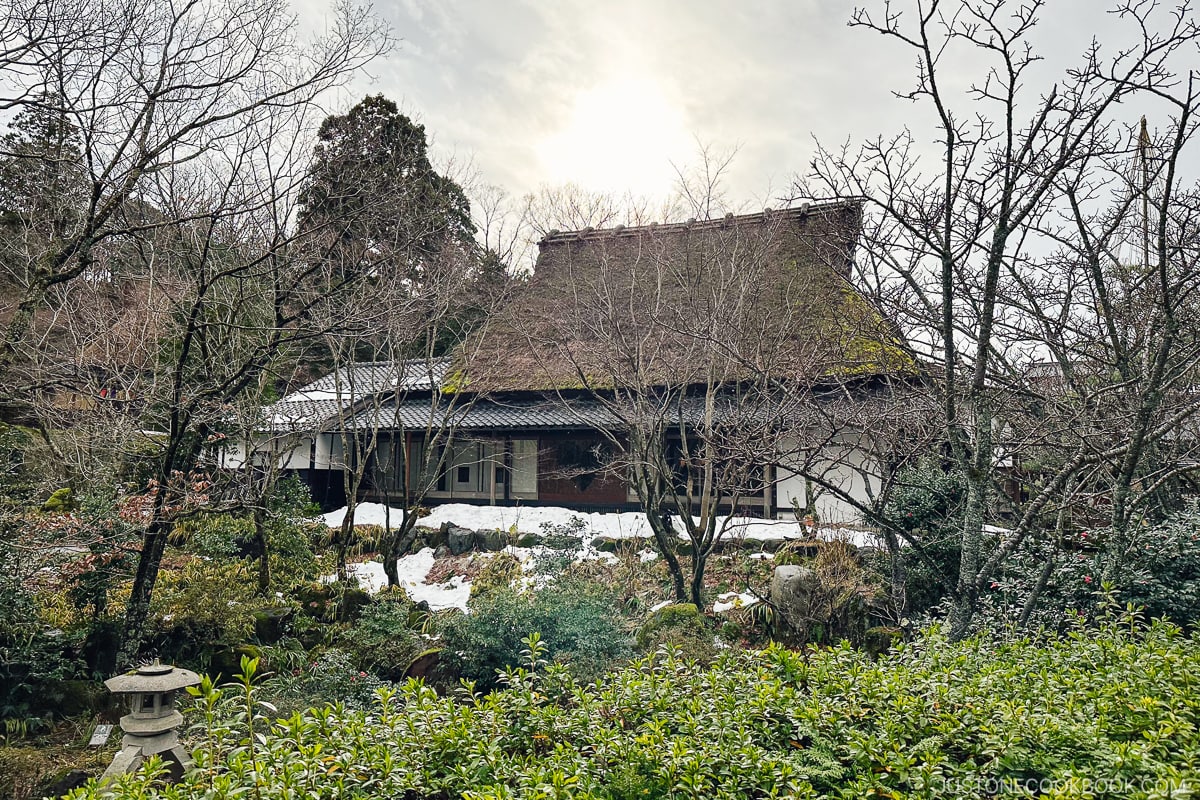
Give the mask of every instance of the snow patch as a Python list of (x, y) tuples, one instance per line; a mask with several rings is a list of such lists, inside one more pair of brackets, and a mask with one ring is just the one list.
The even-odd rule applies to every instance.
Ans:
[[(617, 539), (649, 538), (653, 535), (645, 515), (640, 512), (606, 513), (588, 513), (557, 507), (485, 506), (457, 503), (435, 506), (429, 515), (418, 520), (417, 527), (437, 529), (445, 522), (472, 530), (497, 530), (521, 533), (543, 533), (543, 526), (568, 527), (576, 525), (579, 520), (586, 535)], [(728, 542), (747, 538), (765, 540), (791, 540), (815, 536), (825, 540), (842, 540), (860, 546), (877, 546), (878, 538), (874, 532), (849, 528), (822, 527), (812, 531), (798, 521), (732, 517), (724, 537)], [(363, 503), (356, 506), (355, 525), (384, 525), (386, 507), (376, 503)], [(347, 509), (343, 508), (323, 515), (324, 523), (330, 527), (341, 527)], [(391, 509), (392, 523), (399, 520), (403, 512), (398, 509)], [(673, 520), (681, 538), (686, 538), (680, 520)]]
[[(399, 584), (414, 602), (426, 601), (432, 610), (451, 608), (466, 609), (471, 587), (470, 581), (461, 576), (455, 576), (441, 584), (428, 584), (425, 579), (434, 563), (434, 549), (424, 548), (418, 552), (399, 558), (397, 564)], [(351, 576), (358, 579), (359, 585), (371, 592), (376, 592), (388, 585), (382, 562), (371, 561), (350, 565)]]
[(755, 604), (759, 602), (759, 598), (753, 594), (745, 593), (729, 592), (719, 595), (712, 609), (714, 613), (723, 613), (738, 608), (747, 607)]

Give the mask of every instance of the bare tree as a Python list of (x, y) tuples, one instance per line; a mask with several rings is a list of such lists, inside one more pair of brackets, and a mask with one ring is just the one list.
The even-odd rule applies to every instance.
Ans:
[[(37, 209), (17, 208), (14, 224), (22, 234), (5, 237), (7, 263), (23, 264), (0, 350), (0, 373), (55, 358), (37, 349), (58, 336), (54, 325), (37, 327), (36, 319), (61, 308), (80, 279), (158, 292), (153, 308), (160, 310), (153, 370), (136, 379), (135, 430), (149, 430), (153, 478), (143, 511), (143, 541), (126, 616), (123, 657), (135, 656), (168, 533), (176, 520), (211, 501), (213, 486), (202, 459), (213, 437), (228, 426), (229, 406), (262, 385), (262, 379), (280, 355), (321, 332), (310, 325), (317, 302), (353, 282), (328, 283), (313, 262), (296, 257), (295, 204), (306, 161), (306, 140), (317, 98), (348, 78), (388, 45), (388, 34), (365, 10), (339, 5), (324, 36), (303, 42), (286, 4), (273, 0), (231, 6), (199, 0), (176, 6), (129, 0), (82, 8), (40, 0), (5, 2), (5, 24), (16, 38), (5, 44), (8, 60), (0, 64), (0, 104), (59, 120), (76, 136), (82, 190), (66, 214), (47, 227)], [(18, 148), (2, 154), (8, 169), (63, 160), (65, 150)]]
[[(25, 265), (0, 338), (0, 375), (9, 373), (50, 288), (75, 280), (93, 269), (100, 248), (113, 239), (133, 236), (181, 222), (170, 210), (202, 220), (215, 212), (196, 204), (150, 207), (159, 174), (176, 166), (211, 163), (243, 139), (243, 132), (268, 126), (274, 118), (308, 108), (322, 93), (340, 83), (389, 45), (386, 31), (364, 10), (339, 4), (324, 36), (303, 42), (283, 0), (256, 0), (235, 5), (199, 0), (174, 5), (135, 0), (85, 4), (27, 0), (6, 0), (0, 12), (6, 37), (0, 56), (0, 107), (55, 116), (78, 135), (80, 181), (73, 215), (52, 229), (7, 240), (20, 250), (12, 257)], [(18, 148), (0, 155), (14, 162), (52, 163), (64, 157), (61, 152)], [(225, 166), (237, 170), (235, 157)]]
[[(940, 401), (943, 441), (967, 484), (958, 582), (953, 593), (952, 636), (966, 635), (980, 595), (998, 566), (1070, 498), (1078, 497), (1079, 476), (1105, 466), (1119, 481), (1109, 486), (1115, 507), (1124, 505), (1122, 484), (1139, 475), (1147, 444), (1164, 439), (1191, 411), (1163, 406), (1162, 398), (1190, 372), (1191, 348), (1180, 340), (1179, 303), (1191, 294), (1192, 277), (1183, 275), (1169, 209), (1158, 218), (1155, 336), (1135, 353), (1115, 339), (1104, 297), (1113, 284), (1104, 267), (1115, 238), (1103, 232), (1132, 211), (1127, 182), (1111, 182), (1112, 165), (1130, 150), (1119, 103), (1142, 97), (1170, 114), (1174, 157), (1164, 167), (1174, 183), (1177, 155), (1195, 132), (1196, 72), (1185, 66), (1200, 34), (1189, 5), (1168, 11), (1152, 3), (1121, 3), (1115, 12), (1137, 39), (1131, 47), (1108, 55), (1094, 42), (1079, 65), (1050, 88), (1034, 85), (1032, 37), (1043, 3), (930, 1), (900, 12), (893, 3), (855, 12), (851, 22), (911, 49), (919, 63), (914, 88), (899, 95), (928, 110), (939, 137), (939, 155), (922, 156), (919, 140), (910, 132), (871, 141), (857, 149), (821, 150), (800, 190), (804, 195), (864, 196), (868, 213), (859, 269), (879, 305), (901, 325), (916, 355), (927, 365)], [(962, 97), (947, 89), (949, 62), (963, 55), (984, 61), (980, 76)], [(1027, 499), (997, 492), (1000, 481), (1037, 454), (1039, 468), (1025, 471)], [(1114, 357), (1146, 366), (1138, 376), (1113, 377)], [(1012, 529), (998, 541), (984, 532), (986, 523), (1003, 522)], [(1031, 366), (1040, 360), (1055, 364), (1051, 381)], [(1107, 329), (1107, 352), (1098, 358), (1096, 333)], [(1110, 401), (1124, 395), (1133, 425)], [(1179, 193), (1174, 190), (1155, 201), (1173, 208)]]

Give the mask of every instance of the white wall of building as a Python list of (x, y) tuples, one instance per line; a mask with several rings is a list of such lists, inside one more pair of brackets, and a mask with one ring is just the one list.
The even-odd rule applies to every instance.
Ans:
[[(851, 439), (834, 440), (808, 461), (810, 470), (819, 470), (822, 479), (858, 502), (869, 504), (881, 485), (874, 459)], [(808, 502), (808, 482), (806, 478), (787, 468), (788, 463), (797, 464), (797, 456), (787, 457), (786, 448), (781, 465), (777, 472), (776, 493), (781, 516), (791, 516), (791, 507), (798, 507), (802, 514), (814, 513), (819, 522), (835, 525), (863, 525), (862, 515), (853, 505), (835, 494), (814, 484), (812, 490), (814, 501), (811, 509)]]

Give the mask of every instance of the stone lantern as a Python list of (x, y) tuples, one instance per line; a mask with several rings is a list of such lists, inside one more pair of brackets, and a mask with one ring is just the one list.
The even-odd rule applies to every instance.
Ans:
[(183, 715), (173, 707), (178, 690), (200, 683), (200, 677), (192, 671), (162, 664), (156, 660), (128, 673), (108, 679), (104, 684), (111, 692), (130, 695), (130, 713), (120, 718), (120, 726), (124, 733), (122, 748), (101, 778), (108, 779), (136, 769), (151, 755), (159, 755), (169, 767), (170, 780), (177, 780), (192, 760), (178, 741), (178, 729), (183, 721)]

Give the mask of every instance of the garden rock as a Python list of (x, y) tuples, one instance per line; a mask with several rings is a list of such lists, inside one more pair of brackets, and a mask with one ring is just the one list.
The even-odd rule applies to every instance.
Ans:
[(431, 648), (422, 652), (412, 659), (404, 671), (404, 678), (428, 679), (439, 664), (442, 648)]
[(783, 565), (775, 568), (770, 587), (770, 601), (788, 628), (794, 631), (800, 631), (805, 629), (812, 612), (813, 597), (819, 586), (819, 580), (815, 571), (806, 567), (795, 565)]
[(256, 640), (264, 644), (273, 644), (282, 639), (286, 632), (286, 626), (294, 614), (294, 609), (290, 607), (280, 608), (271, 607), (256, 611), (254, 615), (254, 627)]
[(475, 544), (478, 549), (491, 552), (498, 552), (504, 548), (504, 537), (501, 531), (495, 530), (488, 530), (486, 531), (478, 531), (475, 535)]
[(474, 541), (475, 535), (473, 531), (458, 526), (450, 525), (447, 530), (447, 544), (452, 555), (461, 555), (471, 550), (474, 545)]

